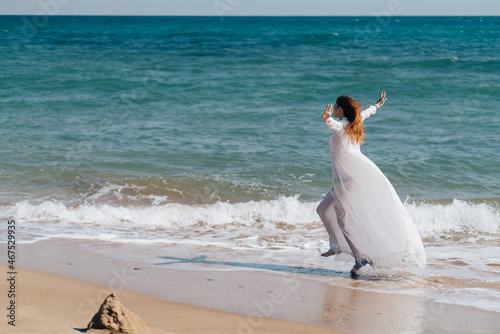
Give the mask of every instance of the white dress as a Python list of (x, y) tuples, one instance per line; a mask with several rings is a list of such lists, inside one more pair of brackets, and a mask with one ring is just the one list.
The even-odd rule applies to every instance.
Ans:
[[(325, 124), (334, 131), (329, 140), (331, 156), (333, 181), (334, 185), (317, 209), (329, 235), (331, 249), (336, 253), (344, 253), (351, 254), (358, 263), (369, 263), (376, 268), (382, 267), (389, 268), (403, 263), (412, 263), (424, 268), (426, 261), (422, 241), (411, 218), (402, 203), (390, 182), (374, 163), (361, 153), (359, 144), (352, 144), (346, 130), (349, 121), (345, 118), (337, 121), (330, 117)], [(375, 106), (371, 106), (360, 113), (363, 121), (378, 110)]]

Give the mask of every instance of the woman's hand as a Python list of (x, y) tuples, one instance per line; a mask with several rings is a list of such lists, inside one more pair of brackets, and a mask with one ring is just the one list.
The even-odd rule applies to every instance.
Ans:
[(379, 100), (377, 102), (374, 106), (378, 108), (377, 109), (381, 107), (383, 104), (384, 106), (385, 101), (387, 100), (385, 91), (383, 91), (380, 96)]
[(332, 104), (328, 104), (325, 111), (322, 116), (321, 116), (324, 121), (326, 122), (329, 117), (331, 117), (331, 115), (333, 111), (333, 106)]

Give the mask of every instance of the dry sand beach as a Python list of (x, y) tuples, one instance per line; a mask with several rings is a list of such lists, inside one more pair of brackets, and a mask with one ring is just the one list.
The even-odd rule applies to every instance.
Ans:
[[(362, 281), (341, 277), (330, 278), (343, 286), (321, 282), (306, 275), (274, 272), (265, 270), (222, 270), (216, 265), (204, 265), (194, 270), (154, 265), (133, 265), (133, 255), (118, 245), (67, 240), (40, 242), (19, 246), (19, 262), (25, 267), (18, 270), (16, 327), (8, 326), (5, 319), (1, 325), (1, 333), (78, 333), (83, 331), (106, 297), (114, 291), (128, 309), (139, 316), (154, 333), (333, 333), (337, 332), (358, 333), (494, 333), (499, 325), (498, 313), (485, 311), (470, 307), (437, 303), (425, 298), (396, 294), (385, 294), (367, 291), (362, 288)], [(1, 291), (6, 291), (7, 282), (4, 278)], [(113, 250), (122, 260), (109, 256)], [(7, 266), (2, 266), (2, 272), (7, 273)]]
[[(4, 320), (0, 328), (2, 333), (78, 333), (85, 330), (89, 321), (98, 309), (101, 302), (113, 289), (125, 306), (141, 317), (153, 333), (226, 333), (247, 332), (245, 318), (237, 314), (171, 302), (148, 296), (52, 275), (45, 274), (21, 268), (18, 272), (20, 279), (18, 305), (18, 316), (15, 327), (8, 326)], [(250, 332), (259, 333), (332, 333), (328, 329), (303, 324), (264, 318), (255, 320), (256, 329)], [(108, 333), (102, 330), (90, 330), (86, 333)], [(2, 280), (2, 292), (6, 285)], [(6, 267), (2, 265), (2, 270), (6, 271)]]

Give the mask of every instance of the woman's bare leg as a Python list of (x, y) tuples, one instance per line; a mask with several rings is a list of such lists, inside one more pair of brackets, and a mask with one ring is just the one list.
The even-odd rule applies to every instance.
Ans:
[(316, 210), (322, 221), (329, 235), (330, 249), (326, 252), (320, 255), (327, 257), (341, 252), (339, 240), (341, 238), (345, 239), (353, 254), (356, 262), (351, 272), (354, 276), (357, 270), (367, 263), (367, 261), (363, 259), (359, 251), (353, 243), (345, 230), (345, 219), (346, 213), (340, 202), (334, 200), (333, 191), (329, 191), (328, 193), (319, 205)]
[(362, 256), (360, 252), (357, 248), (352, 242), (349, 236), (345, 230), (345, 219), (346, 213), (344, 209), (340, 203), (337, 200), (334, 205), (337, 221), (338, 224), (344, 235), (345, 239), (351, 250), (355, 259), (355, 264), (352, 269), (351, 272), (352, 275), (356, 275), (358, 270), (363, 266), (369, 263)]
[(330, 249), (326, 252), (320, 255), (327, 257), (339, 253), (340, 249), (338, 239), (343, 237), (338, 230), (334, 229), (337, 224), (334, 206), (334, 202), (331, 190), (321, 202), (318, 206), (316, 210), (322, 221), (327, 231), (329, 237)]

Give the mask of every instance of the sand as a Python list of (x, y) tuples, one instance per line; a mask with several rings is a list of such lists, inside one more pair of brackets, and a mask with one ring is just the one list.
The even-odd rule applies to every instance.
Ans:
[[(25, 269), (18, 269), (19, 283), (18, 287), (16, 327), (9, 326), (6, 321), (2, 321), (0, 328), (0, 333), (37, 333), (41, 334), (68, 333), (76, 334), (84, 331), (105, 298), (112, 291), (118, 295), (122, 303), (143, 320), (153, 333), (297, 333), (332, 333), (333, 331), (324, 328), (273, 319), (257, 318), (250, 318), (231, 313), (214, 310), (165, 301), (160, 299), (139, 294), (97, 285), (76, 280), (45, 274)], [(7, 272), (7, 266), (0, 266), (1, 272)], [(2, 291), (5, 291), (6, 285), (2, 279)], [(86, 333), (100, 333), (100, 331), (91, 330)]]
[[(498, 313), (465, 306), (437, 303), (425, 297), (373, 292), (360, 288), (362, 281), (350, 279), (348, 275), (328, 278), (322, 281), (302, 274), (278, 273), (267, 270), (224, 270), (220, 266), (206, 265), (191, 271), (185, 267), (159, 265), (158, 252), (151, 250), (151, 264), (138, 264), (133, 254), (137, 252), (113, 243), (97, 243), (60, 239), (19, 245), (18, 261), (25, 269), (18, 269), (17, 285), (17, 311), (16, 328), (8, 327), (6, 317), (0, 325), (0, 333), (78, 333), (83, 331), (108, 295), (114, 291), (128, 309), (139, 316), (154, 333), (389, 333), (496, 333), (500, 325)], [(8, 281), (4, 278), (1, 282), (2, 291), (6, 291)], [(8, 302), (3, 292), (2, 306)], [(7, 268), (1, 265), (2, 272), (7, 273)], [(0, 249), (0, 256), (6, 256)]]

